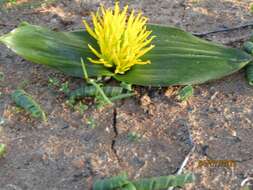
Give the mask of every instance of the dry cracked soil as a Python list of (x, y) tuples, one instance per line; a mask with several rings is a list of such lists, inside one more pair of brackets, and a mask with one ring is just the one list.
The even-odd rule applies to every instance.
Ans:
[[(175, 97), (179, 87), (173, 87), (160, 89), (135, 87), (138, 96), (117, 102), (116, 107), (106, 107), (98, 110), (91, 107), (83, 114), (68, 107), (64, 97), (48, 86), (48, 77), (54, 77), (63, 83), (67, 81), (73, 86), (83, 82), (79, 79), (72, 78), (42, 66), (30, 63), (17, 56), (5, 47), (0, 44), (0, 70), (4, 75), (4, 79), (0, 84), (0, 114), (1, 118), (0, 131), (0, 143), (6, 144), (8, 148), (6, 156), (0, 159), (0, 190), (81, 190), (90, 189), (92, 182), (96, 179), (116, 175), (121, 171), (127, 171), (132, 179), (146, 177), (175, 174), (185, 157), (191, 149), (191, 137), (196, 146), (184, 170), (190, 171), (197, 174), (197, 181), (184, 187), (185, 190), (239, 190), (242, 180), (253, 175), (253, 88), (245, 81), (244, 70), (228, 77), (201, 85), (194, 86), (195, 91), (194, 96), (186, 102), (178, 102)], [(133, 8), (142, 10), (152, 23), (177, 26), (191, 32), (205, 32), (237, 26), (253, 22), (253, 15), (250, 11), (251, 0), (132, 0), (126, 1), (122, 0), (121, 4), (128, 4)], [(89, 13), (96, 10), (101, 2), (107, 6), (112, 6), (114, 1), (104, 0), (55, 0), (47, 1), (17, 0), (16, 3), (5, 3), (0, 1), (0, 35), (7, 33), (16, 27), (23, 21), (48, 27), (55, 30), (70, 30), (82, 28), (81, 18), (89, 19)], [(42, 105), (48, 116), (48, 122), (44, 123), (31, 118), (23, 111), (17, 108), (10, 98), (10, 94), (20, 86), (28, 92)], [(252, 30), (248, 27), (237, 30), (205, 36), (205, 38), (230, 46), (240, 47), (249, 37)], [(232, 168), (220, 167), (199, 167), (199, 161), (204, 159), (219, 160), (235, 160), (236, 166)], [(131, 138), (131, 134), (139, 134), (139, 139), (135, 140)], [(91, 118), (95, 127), (90, 126)]]

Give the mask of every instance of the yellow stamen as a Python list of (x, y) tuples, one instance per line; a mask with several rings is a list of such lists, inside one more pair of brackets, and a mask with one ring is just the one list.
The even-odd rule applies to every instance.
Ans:
[(152, 63), (148, 60), (142, 61), (141, 57), (155, 47), (154, 45), (150, 45), (155, 36), (150, 37), (152, 32), (147, 30), (146, 26), (148, 19), (142, 15), (140, 11), (136, 16), (134, 11), (130, 12), (130, 16), (127, 16), (128, 6), (125, 6), (123, 10), (121, 10), (118, 3), (116, 2), (114, 10), (110, 9), (105, 9), (102, 4), (97, 13), (92, 13), (92, 18), (94, 29), (93, 31), (85, 20), (83, 22), (85, 26), (88, 33), (94, 38), (95, 38), (99, 47), (99, 50), (97, 50), (89, 44), (88, 46), (91, 51), (96, 55), (97, 59), (88, 58), (89, 61), (95, 64), (102, 64), (106, 67), (111, 67), (115, 69), (115, 73), (123, 74), (133, 66), (137, 64), (148, 64)]

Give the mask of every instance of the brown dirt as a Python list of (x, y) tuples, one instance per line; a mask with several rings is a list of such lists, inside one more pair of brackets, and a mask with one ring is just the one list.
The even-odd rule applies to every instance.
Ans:
[[(48, 87), (48, 76), (57, 77), (61, 82), (68, 81), (73, 85), (82, 82), (78, 79), (70, 78), (41, 66), (29, 63), (0, 45), (0, 71), (4, 73), (5, 79), (0, 85), (0, 90), (3, 94), (0, 99), (0, 115), (5, 121), (0, 127), (0, 142), (8, 145), (8, 153), (5, 158), (0, 160), (0, 190), (65, 190), (73, 189), (80, 190), (89, 189), (93, 179), (115, 175), (124, 169), (133, 178), (174, 174), (190, 149), (188, 128), (197, 147), (185, 169), (198, 174), (198, 182), (183, 188), (189, 190), (214, 190), (221, 189), (238, 190), (243, 179), (253, 175), (253, 131), (252, 127), (253, 117), (253, 90), (246, 82), (243, 71), (223, 79), (195, 87), (195, 95), (187, 103), (179, 103), (175, 98), (177, 87), (165, 89), (153, 89), (141, 88), (137, 89), (139, 96), (124, 101), (118, 102), (116, 108), (109, 107), (99, 110), (91, 108), (82, 115), (65, 106), (65, 99)], [(133, 8), (142, 9), (149, 18), (150, 22), (178, 26), (192, 32), (203, 32), (252, 22), (252, 15), (249, 10), (250, 0), (136, 0), (120, 1), (123, 5), (126, 1)], [(14, 28), (22, 21), (27, 21), (34, 24), (44, 25), (53, 29), (68, 30), (82, 28), (81, 21), (82, 17), (88, 18), (89, 12), (97, 9), (99, 1), (108, 6), (112, 5), (111, 1), (101, 1), (59, 0), (53, 3), (39, 5), (37, 0), (34, 4), (27, 4), (23, 1), (16, 5), (9, 4), (9, 9), (2, 7), (0, 14), (0, 34), (4, 34)], [(47, 124), (32, 119), (22, 111), (18, 110), (10, 99), (11, 92), (21, 86), (37, 100), (47, 112), (49, 120)], [(250, 28), (207, 36), (207, 38), (226, 44), (240, 46), (240, 42), (246, 40), (250, 34)], [(236, 160), (236, 165), (235, 169), (199, 167), (197, 162), (202, 159), (221, 159)], [(140, 141), (131, 141), (128, 133), (137, 133), (141, 135)], [(96, 125), (95, 129), (89, 128), (86, 120), (90, 117), (94, 118)]]

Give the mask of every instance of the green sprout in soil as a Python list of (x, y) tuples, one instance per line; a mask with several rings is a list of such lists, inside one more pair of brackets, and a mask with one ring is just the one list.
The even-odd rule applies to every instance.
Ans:
[(79, 112), (82, 116), (86, 110), (88, 110), (89, 107), (85, 104), (80, 101), (75, 105), (74, 106), (74, 110)]
[(2, 72), (0, 72), (0, 81), (3, 81), (4, 79), (4, 73)]
[(92, 129), (95, 129), (97, 125), (96, 124), (95, 119), (92, 117), (88, 117), (87, 120), (88, 127)]
[(128, 140), (133, 142), (137, 142), (141, 140), (142, 136), (139, 134), (135, 132), (131, 132), (129, 133), (128, 134)]
[(57, 78), (51, 77), (49, 77), (48, 82), (48, 87), (52, 88), (57, 87), (59, 87), (60, 83), (60, 82)]
[(0, 158), (1, 158), (5, 155), (7, 151), (6, 146), (5, 144), (1, 144), (0, 142)]
[(60, 85), (60, 87), (59, 91), (64, 93), (65, 94), (69, 94), (70, 92), (69, 86), (69, 82), (67, 81), (63, 83)]
[(23, 79), (25, 80), (22, 80), (20, 84), (18, 86), (19, 89), (23, 89), (27, 87), (29, 84), (29, 80)]
[(250, 11), (253, 15), (253, 2), (250, 6)]
[(16, 4), (17, 2), (17, 0), (0, 0), (0, 4), (7, 3)]
[(194, 90), (192, 86), (191, 85), (187, 85), (189, 86), (186, 86), (179, 90), (178, 96), (177, 97), (179, 101), (185, 101), (189, 99), (189, 98), (193, 96), (194, 92)]

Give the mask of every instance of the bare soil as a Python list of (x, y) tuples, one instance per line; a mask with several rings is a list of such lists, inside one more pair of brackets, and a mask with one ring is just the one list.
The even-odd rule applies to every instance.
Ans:
[[(83, 115), (65, 105), (66, 99), (60, 94), (48, 87), (48, 77), (56, 77), (62, 82), (69, 81), (71, 85), (81, 84), (81, 80), (65, 76), (60, 73), (42, 66), (30, 63), (17, 56), (5, 47), (0, 44), (0, 71), (4, 73), (4, 79), (0, 84), (0, 90), (3, 94), (0, 98), (0, 116), (4, 119), (4, 123), (0, 125), (0, 143), (7, 144), (8, 150), (6, 157), (0, 159), (0, 190), (82, 190), (90, 188), (93, 180), (103, 177), (116, 175), (121, 171), (127, 171), (131, 178), (147, 177), (174, 174), (191, 148), (190, 144), (189, 133), (197, 147), (190, 159), (185, 169), (198, 175), (198, 179), (195, 184), (186, 185), (185, 190), (239, 190), (242, 180), (253, 175), (253, 100), (253, 88), (247, 84), (243, 71), (217, 81), (213, 81), (206, 84), (195, 86), (195, 94), (189, 101), (181, 103), (176, 100), (175, 95), (180, 87), (173, 87), (161, 89), (152, 89), (136, 87), (137, 96), (117, 103), (116, 107), (106, 107), (100, 110), (90, 107)], [(190, 32), (205, 32), (245, 24), (253, 21), (253, 16), (249, 9), (251, 0), (134, 0), (125, 1), (121, 0), (121, 4), (127, 4), (136, 9), (140, 9), (150, 18), (150, 22), (181, 27)], [(88, 1), (74, 0), (43, 1), (19, 0), (16, 5), (10, 4), (6, 7), (0, 4), (0, 35), (8, 32), (15, 28), (22, 21), (27, 21), (33, 24), (43, 25), (55, 30), (69, 30), (83, 28), (81, 21), (83, 17), (89, 20), (89, 12), (97, 9), (99, 3), (103, 3), (107, 6), (112, 6), (113, 1), (99, 0)], [(10, 94), (18, 87), (22, 87), (37, 100), (48, 114), (48, 124), (30, 118), (24, 111), (17, 109), (10, 98)], [(240, 47), (242, 42), (248, 39), (251, 32), (250, 27), (239, 30), (206, 36), (207, 39), (228, 45)], [(198, 162), (203, 159), (222, 160), (233, 160), (237, 163), (235, 168), (215, 167), (199, 167)], [(141, 138), (137, 141), (131, 141), (128, 135), (132, 133), (140, 134)], [(94, 119), (96, 127), (90, 128), (87, 121), (90, 117)]]

